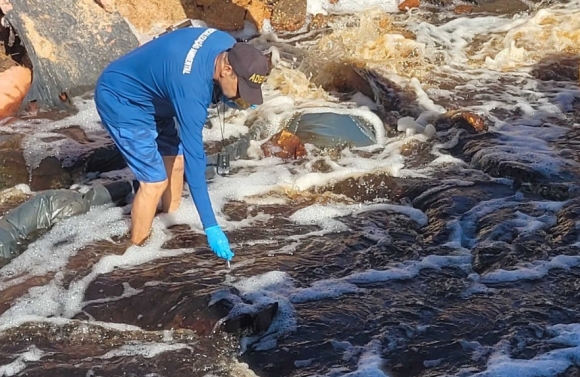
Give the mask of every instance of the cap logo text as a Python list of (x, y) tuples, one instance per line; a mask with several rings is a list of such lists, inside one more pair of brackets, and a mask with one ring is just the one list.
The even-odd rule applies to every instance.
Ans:
[(257, 84), (261, 84), (266, 80), (266, 76), (256, 74), (252, 74), (249, 78), (248, 80), (252, 82)]

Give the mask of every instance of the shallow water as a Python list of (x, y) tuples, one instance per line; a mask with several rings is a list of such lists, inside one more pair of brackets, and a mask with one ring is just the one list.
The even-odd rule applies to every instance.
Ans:
[[(456, 15), (451, 9), (424, 9), (396, 15), (368, 12), (358, 17), (337, 17), (325, 31), (260, 38), (252, 42), (265, 49), (271, 46), (277, 66), (269, 79), (266, 103), (253, 113), (228, 113), (226, 138), (237, 138), (259, 121), (273, 133), (300, 112), (336, 111), (360, 116), (378, 129), (378, 145), (364, 148), (320, 151), (308, 146), (309, 157), (298, 162), (261, 157), (258, 141), (252, 144), (248, 160), (234, 161), (231, 176), (214, 178), (210, 186), (212, 200), (236, 253), (230, 269), (208, 250), (195, 210), (187, 193), (177, 214), (157, 216), (151, 241), (142, 248), (126, 247), (129, 207), (101, 208), (62, 222), (30, 244), (21, 255), (0, 269), (0, 375), (49, 376), (406, 376), (577, 376), (580, 372), (580, 187), (580, 91), (579, 86), (580, 3), (532, 4), (532, 11), (520, 3), (490, 3), (468, 15)], [(87, 146), (68, 140), (50, 140), (57, 129), (79, 124), (91, 140), (107, 143), (90, 99), (79, 100), (80, 114), (55, 121), (19, 121), (2, 124), (2, 133), (27, 132), (24, 157), (33, 169), (44, 156), (55, 155), (67, 162), (72, 155), (85, 153)], [(87, 176), (75, 188), (95, 181), (131, 178), (129, 171), (122, 170)], [(210, 145), (221, 137), (216, 116), (204, 133)]]

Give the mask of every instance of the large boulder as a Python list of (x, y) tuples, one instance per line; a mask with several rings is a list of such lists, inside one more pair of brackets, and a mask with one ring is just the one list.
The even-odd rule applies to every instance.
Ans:
[(120, 14), (107, 12), (92, 0), (0, 0), (0, 8), (25, 47), (34, 71), (31, 86), (23, 102), (24, 107), (30, 102), (36, 102), (40, 107), (59, 110), (77, 111), (70, 99), (93, 89), (97, 79), (102, 71), (111, 61), (125, 54), (139, 45), (139, 41), (128, 24)]

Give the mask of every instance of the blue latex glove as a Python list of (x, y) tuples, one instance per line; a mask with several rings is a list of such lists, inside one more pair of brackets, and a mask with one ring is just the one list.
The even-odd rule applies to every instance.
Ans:
[(205, 232), (209, 246), (217, 256), (226, 260), (230, 261), (234, 255), (230, 248), (229, 242), (226, 236), (220, 227), (221, 226), (216, 225), (205, 229)]

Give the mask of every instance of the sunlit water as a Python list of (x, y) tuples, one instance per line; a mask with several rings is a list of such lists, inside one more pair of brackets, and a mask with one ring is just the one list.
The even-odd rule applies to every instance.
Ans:
[[(253, 112), (228, 112), (225, 137), (238, 138), (259, 121), (272, 135), (298, 112), (334, 111), (359, 115), (376, 127), (379, 144), (358, 150), (320, 151), (308, 145), (309, 157), (298, 162), (262, 157), (258, 140), (249, 148), (250, 159), (233, 161), (233, 175), (214, 178), (209, 187), (219, 222), (228, 234), (236, 254), (230, 269), (208, 250), (196, 212), (187, 192), (178, 213), (155, 218), (153, 237), (145, 247), (127, 247), (128, 214), (131, 207), (101, 208), (62, 222), (28, 246), (22, 254), (0, 270), (0, 375), (5, 376), (394, 376), (577, 376), (580, 371), (580, 140), (580, 93), (579, 86), (580, 2), (561, 4), (530, 4), (531, 10), (515, 12), (503, 3), (484, 12), (458, 16), (450, 10), (419, 10), (393, 15), (375, 11), (332, 19), (328, 29), (279, 36), (265, 35), (251, 42), (265, 50), (270, 48), (276, 67), (268, 80), (266, 103)], [(4, 122), (2, 133), (26, 132), (25, 158), (32, 168), (50, 154), (66, 162), (89, 147), (66, 139), (46, 142), (57, 128), (79, 124), (95, 143), (107, 143), (91, 99), (79, 100), (80, 114), (57, 121)], [(442, 114), (456, 109), (480, 115), (488, 131), (478, 132), (464, 122), (447, 120)], [(126, 169), (88, 176), (74, 187), (84, 187), (95, 181), (132, 178)], [(203, 133), (209, 142), (221, 139), (217, 116)]]

